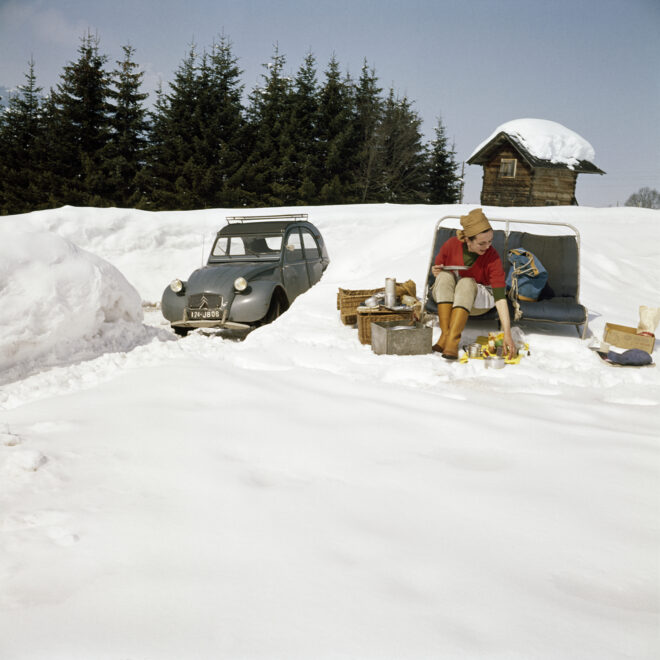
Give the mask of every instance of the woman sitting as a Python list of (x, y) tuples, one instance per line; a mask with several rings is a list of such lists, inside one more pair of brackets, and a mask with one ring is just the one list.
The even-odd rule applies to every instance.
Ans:
[[(503, 344), (505, 356), (514, 357), (516, 350), (511, 334), (510, 318), (506, 296), (505, 274), (501, 259), (492, 245), (494, 233), (482, 209), (475, 209), (460, 218), (462, 229), (457, 231), (457, 235), (449, 239), (442, 245), (432, 268), (432, 274), (436, 277), (432, 290), (433, 297), (437, 305), (441, 336), (432, 349), (441, 353), (444, 358), (451, 360), (457, 359), (461, 334), (470, 315), (479, 316), (495, 306), (498, 314), (503, 334)], [(453, 266), (468, 267), (464, 270), (454, 271), (444, 269)]]

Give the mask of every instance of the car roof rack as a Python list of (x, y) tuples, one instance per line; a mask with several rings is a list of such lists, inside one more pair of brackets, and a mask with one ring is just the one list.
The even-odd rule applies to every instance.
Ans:
[(242, 223), (252, 221), (280, 220), (289, 219), (301, 219), (306, 221), (308, 218), (308, 214), (296, 214), (293, 213), (289, 214), (272, 215), (232, 216), (225, 217), (228, 224), (237, 223)]

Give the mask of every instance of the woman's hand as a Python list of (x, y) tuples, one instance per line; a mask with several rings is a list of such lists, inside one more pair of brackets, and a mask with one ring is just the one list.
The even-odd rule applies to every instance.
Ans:
[(511, 333), (510, 315), (509, 315), (507, 299), (505, 298), (496, 301), (495, 306), (497, 310), (503, 335), (503, 350), (504, 356), (513, 359), (517, 353), (517, 349), (513, 340)]
[(438, 264), (440, 265), (433, 265), (431, 271), (433, 276), (437, 278), (438, 274), (442, 271), (444, 265), (442, 264)]
[(512, 338), (511, 332), (509, 331), (503, 333), (503, 348), (504, 356), (512, 359), (516, 356), (517, 352), (516, 346)]

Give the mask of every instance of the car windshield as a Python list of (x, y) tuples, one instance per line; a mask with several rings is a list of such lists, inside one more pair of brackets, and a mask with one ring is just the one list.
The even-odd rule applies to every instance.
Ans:
[(246, 256), (250, 257), (279, 256), (282, 243), (282, 234), (276, 235), (257, 235), (235, 236), (222, 236), (217, 238), (211, 254), (212, 257), (245, 258)]

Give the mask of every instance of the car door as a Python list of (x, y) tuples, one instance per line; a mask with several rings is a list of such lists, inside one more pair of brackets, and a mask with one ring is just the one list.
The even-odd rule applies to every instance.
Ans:
[(285, 237), (283, 263), (283, 279), (286, 292), (290, 302), (310, 287), (310, 282), (299, 229), (297, 227), (290, 230)]
[(311, 286), (319, 281), (323, 273), (322, 256), (317, 242), (312, 233), (307, 228), (301, 228), (303, 248), (307, 265), (308, 273)]

